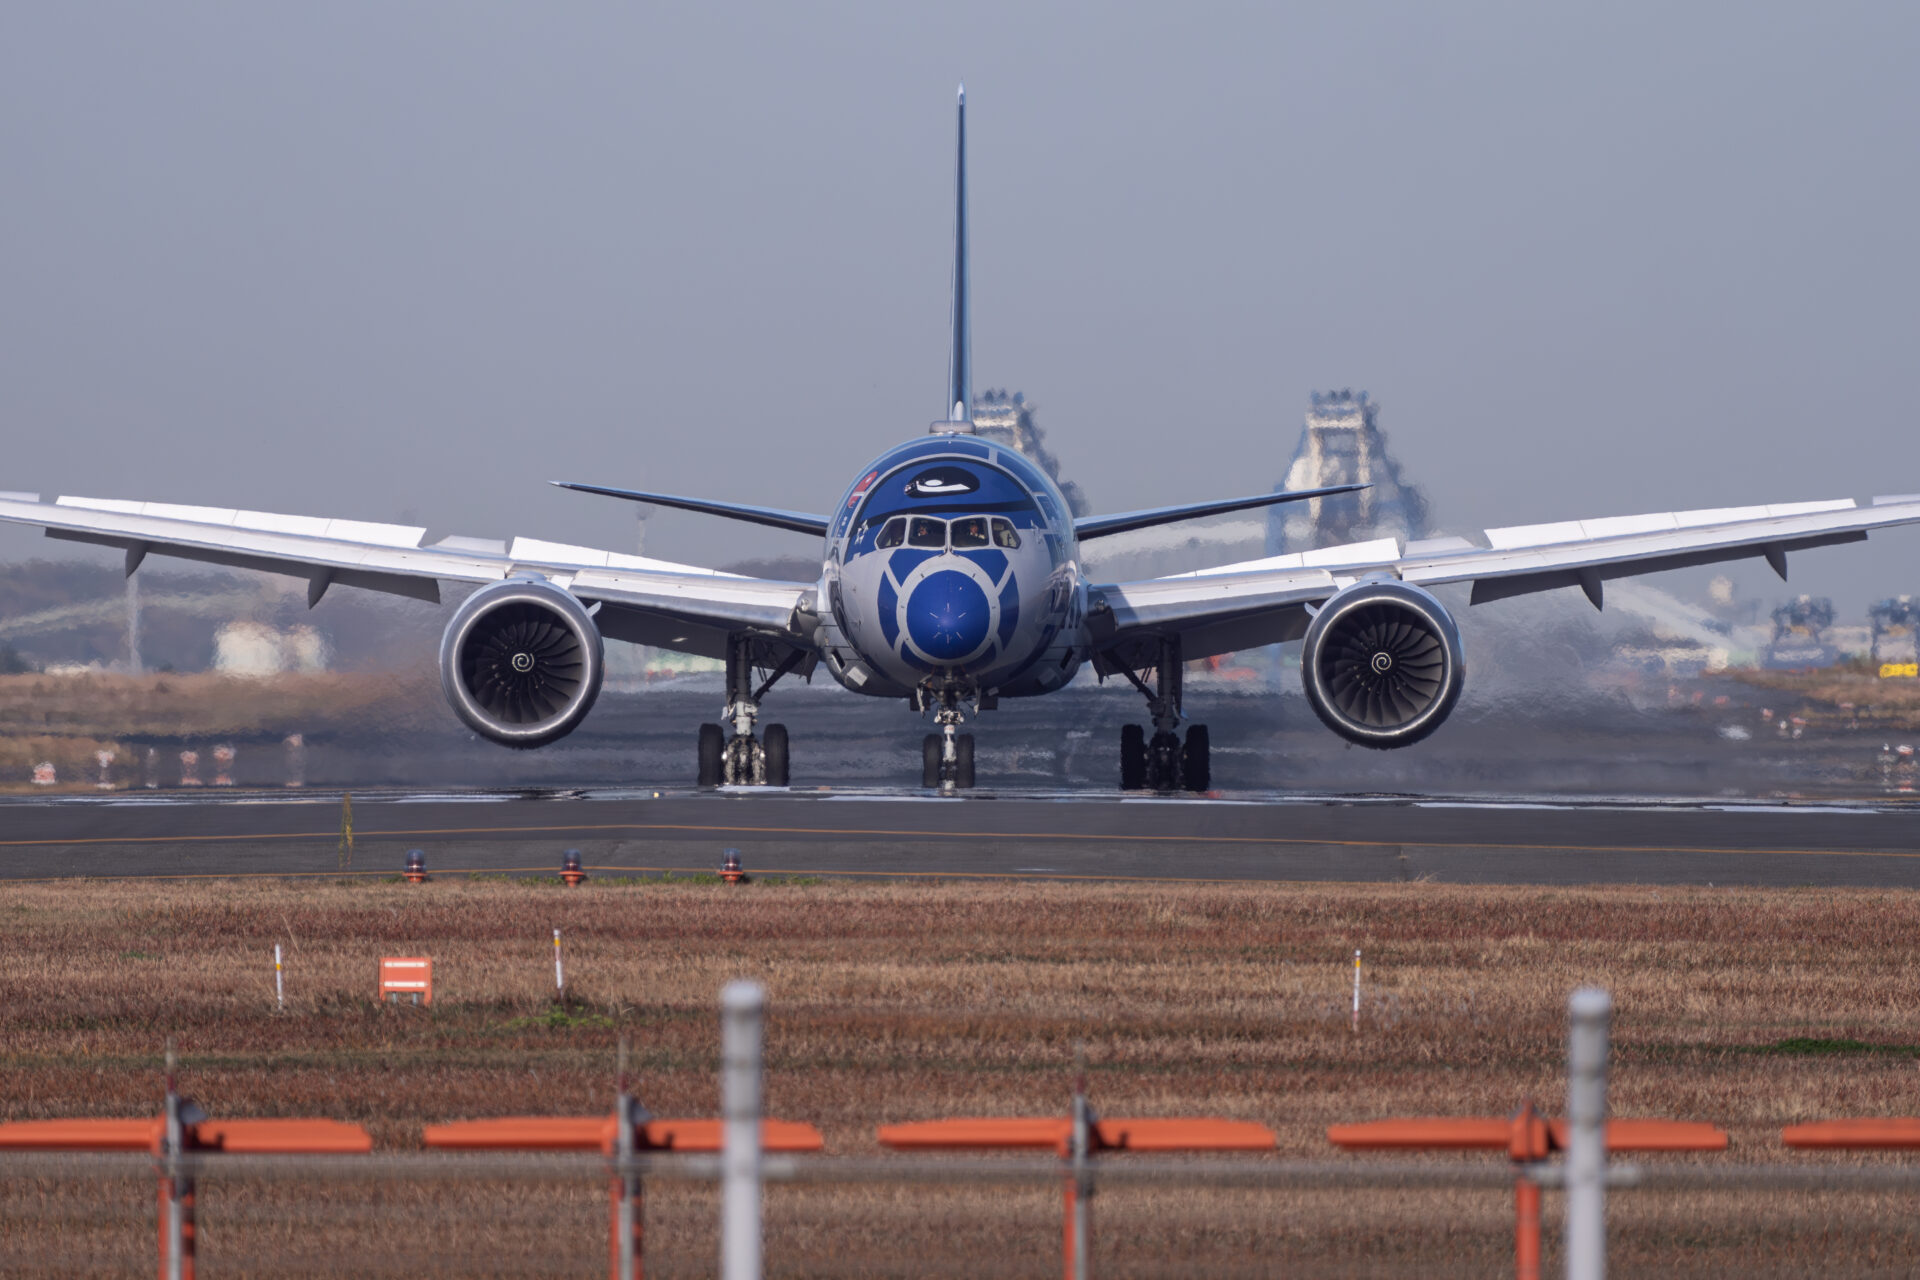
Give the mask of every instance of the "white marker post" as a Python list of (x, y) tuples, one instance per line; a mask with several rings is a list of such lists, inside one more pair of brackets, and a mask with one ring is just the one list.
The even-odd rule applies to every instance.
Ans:
[(561, 945), (561, 931), (557, 927), (553, 931), (554, 966), (556, 989), (557, 994), (564, 995), (564, 976)]
[(274, 965), (276, 992), (276, 1000), (278, 1011), (284, 1012), (283, 967), (282, 956), (282, 948), (280, 944), (274, 944)]
[(1353, 1034), (1358, 1034), (1361, 997), (1361, 976), (1362, 954), (1360, 948), (1354, 951), (1353, 970), (1352, 1027)]
[(721, 1102), (723, 1131), (720, 1264), (720, 1280), (760, 1280), (762, 1269), (762, 1147), (761, 1114), (764, 990), (754, 982), (735, 980), (722, 990)]
[(1608, 990), (1580, 987), (1571, 997), (1568, 1047), (1568, 1146), (1564, 1167), (1566, 1180), (1564, 1234), (1568, 1280), (1606, 1280), (1606, 1081), (1612, 1002)]

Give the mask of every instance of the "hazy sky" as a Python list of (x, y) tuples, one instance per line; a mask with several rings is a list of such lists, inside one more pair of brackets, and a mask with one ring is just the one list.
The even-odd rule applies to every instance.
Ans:
[[(0, 487), (422, 522), (438, 531), (632, 545), (632, 511), (542, 483), (568, 477), (825, 511), (864, 459), (941, 415), (946, 367), (953, 86), (967, 81), (973, 154), (976, 387), (1025, 389), (1070, 473), (1102, 511), (1262, 490), (1280, 476), (1312, 388), (1365, 387), (1446, 530), (1633, 511), (1920, 491), (1913, 366), (1920, 342), (1919, 6), (1908, 4), (909, 5), (63, 4), (45, 0), (0, 8), (0, 422)], [(1920, 530), (1801, 558), (1794, 586), (1836, 593), (1844, 607), (1920, 584)], [(665, 512), (652, 523), (651, 553), (704, 561), (811, 550), (805, 538)], [(0, 557), (69, 551), (11, 532)]]

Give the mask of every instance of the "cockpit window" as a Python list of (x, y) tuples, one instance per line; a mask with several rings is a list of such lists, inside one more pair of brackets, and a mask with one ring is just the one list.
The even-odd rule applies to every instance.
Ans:
[(1009, 520), (995, 517), (992, 521), (993, 542), (996, 546), (1007, 549), (1017, 549), (1021, 544), (1019, 534)]
[(925, 548), (940, 548), (945, 546), (947, 527), (944, 521), (923, 517), (915, 517), (910, 522), (908, 541), (910, 546)]
[(906, 520), (902, 516), (887, 520), (876, 541), (876, 547), (882, 549), (897, 547), (905, 541), (906, 533)]
[(989, 545), (988, 524), (986, 517), (975, 517), (960, 518), (952, 523), (952, 546), (956, 549), (984, 548)]

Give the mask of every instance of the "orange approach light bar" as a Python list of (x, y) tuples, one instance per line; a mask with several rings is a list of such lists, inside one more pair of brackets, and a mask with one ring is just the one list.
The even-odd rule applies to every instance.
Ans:
[[(1072, 1136), (1073, 1122), (1067, 1117), (963, 1118), (881, 1126), (877, 1138), (883, 1146), (899, 1150), (1037, 1148), (1068, 1152)], [(1198, 1118), (1138, 1118), (1097, 1120), (1089, 1127), (1090, 1148), (1099, 1151), (1273, 1150), (1277, 1135), (1268, 1127), (1254, 1123), (1202, 1117)]]
[[(617, 1129), (612, 1116), (584, 1117), (509, 1117), (427, 1126), (422, 1134), (425, 1147), (459, 1150), (574, 1150), (613, 1153)], [(723, 1122), (717, 1119), (657, 1119), (635, 1126), (636, 1150), (712, 1153), (723, 1147)], [(809, 1124), (772, 1120), (762, 1120), (762, 1150), (786, 1153), (822, 1151), (824, 1138)]]
[[(1567, 1123), (1557, 1120), (1544, 1123), (1546, 1141), (1538, 1151), (1515, 1151), (1515, 1120), (1510, 1117), (1394, 1119), (1360, 1124), (1330, 1126), (1326, 1134), (1333, 1144), (1349, 1150), (1407, 1150), (1474, 1149), (1507, 1150), (1517, 1159), (1542, 1158), (1551, 1151), (1564, 1150), (1568, 1139)], [(1710, 1151), (1727, 1149), (1728, 1137), (1724, 1130), (1706, 1123), (1657, 1120), (1613, 1120), (1606, 1123), (1607, 1148), (1611, 1151)], [(1523, 1140), (1524, 1148), (1537, 1145)]]
[(1920, 1117), (1897, 1117), (1875, 1118), (1867, 1117), (1841, 1119), (1787, 1127), (1782, 1132), (1782, 1142), (1789, 1147), (1808, 1149), (1920, 1149)]
[(163, 1122), (153, 1117), (135, 1119), (61, 1119), (22, 1121), (0, 1124), (0, 1150), (87, 1150), (92, 1151), (149, 1150)]
[[(371, 1151), (371, 1137), (361, 1126), (324, 1119), (208, 1120), (184, 1126), (184, 1149), (235, 1154), (362, 1154)], [(77, 1119), (26, 1121), (0, 1124), (0, 1149), (89, 1151), (146, 1150), (153, 1149), (164, 1129), (164, 1121), (157, 1117), (130, 1119)]]

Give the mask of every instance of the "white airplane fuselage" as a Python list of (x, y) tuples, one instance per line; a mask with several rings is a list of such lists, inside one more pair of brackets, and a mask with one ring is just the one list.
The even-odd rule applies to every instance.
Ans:
[(1088, 598), (1070, 511), (1057, 485), (1035, 463), (1011, 449), (960, 431), (930, 435), (892, 448), (864, 468), (831, 517), (821, 587), (830, 625), (824, 650), (828, 668), (843, 687), (872, 696), (901, 697), (928, 684), (963, 689), (970, 696), (1022, 696), (1049, 692), (1069, 682), (1087, 653), (1083, 634)]

